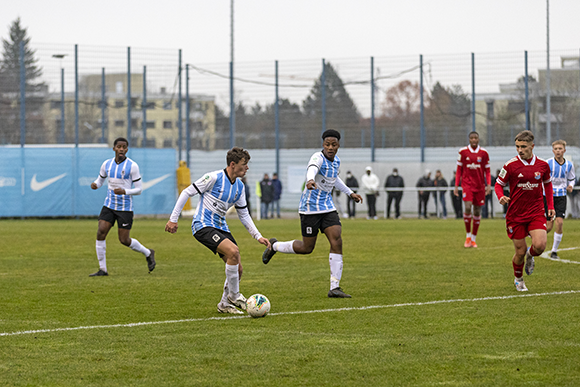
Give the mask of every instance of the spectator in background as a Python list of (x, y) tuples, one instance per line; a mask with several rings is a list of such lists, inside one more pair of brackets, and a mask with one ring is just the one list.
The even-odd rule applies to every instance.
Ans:
[[(454, 209), (456, 219), (463, 219), (462, 200), (460, 197), (454, 195), (454, 194), (453, 190), (450, 190), (451, 201)], [(456, 170), (454, 170), (453, 173), (453, 178), (451, 179), (450, 186), (453, 187), (455, 186), (456, 174)]]
[(400, 218), (400, 203), (403, 195), (403, 191), (389, 191), (388, 188), (404, 188), (404, 180), (398, 173), (398, 169), (394, 168), (391, 175), (388, 176), (385, 183), (385, 188), (387, 188), (387, 218), (390, 218), (390, 211), (393, 200), (395, 201), (394, 205), (395, 211), (395, 218), (398, 219)]
[[(447, 219), (447, 213), (445, 195), (448, 184), (444, 178), (440, 170), (436, 170), (435, 178), (433, 182), (434, 186), (440, 190), (433, 192), (434, 200), (435, 200), (436, 208), (437, 210), (439, 202), (441, 205), (441, 211), (440, 213), (443, 219)], [(436, 210), (438, 213), (440, 212)]]
[(418, 195), (418, 218), (424, 217), (426, 220), (428, 217), (427, 207), (430, 195), (430, 191), (426, 190), (426, 191), (420, 189), (423, 188), (428, 188), (433, 187), (433, 182), (430, 177), (432, 173), (427, 169), (422, 177), (417, 181), (416, 187), (419, 188)]
[[(350, 188), (355, 194), (358, 190), (359, 186), (357, 179), (352, 175), (351, 171), (347, 171), (347, 178), (345, 183), (348, 188)], [(348, 217), (351, 218), (355, 218), (356, 213), (355, 206), (355, 201), (351, 197), (347, 195), (347, 207)]]
[[(482, 211), (481, 213), (483, 218), (489, 218), (487, 217), (493, 218), (494, 213), (493, 206), (493, 197), (491, 191), (488, 195), (487, 193), (485, 197), (485, 203), (483, 207), (482, 205)], [(496, 172), (496, 175), (491, 175), (491, 186), (494, 188), (497, 174)]]
[(380, 182), (378, 176), (372, 172), (372, 168), (368, 165), (365, 169), (365, 174), (361, 177), (362, 191), (366, 196), (367, 200), (368, 212), (367, 219), (378, 219), (376, 212), (376, 198), (379, 194), (378, 190)]
[(264, 174), (263, 180), (260, 182), (261, 198), (261, 219), (267, 219), (268, 215), (268, 209), (270, 204), (273, 200), (274, 194), (274, 189), (272, 181), (269, 178), (269, 174)]
[(282, 184), (278, 178), (278, 174), (277, 173), (273, 173), (272, 181), (273, 189), (273, 200), (271, 206), (271, 218), (275, 217), (274, 216), (274, 210), (276, 209), (277, 218), (281, 218), (280, 211), (280, 206), (279, 201), (281, 197), (282, 189)]

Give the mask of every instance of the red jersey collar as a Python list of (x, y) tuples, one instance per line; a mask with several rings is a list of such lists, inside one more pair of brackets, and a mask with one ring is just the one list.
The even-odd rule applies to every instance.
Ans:
[(517, 156), (520, 161), (525, 165), (534, 165), (536, 160), (536, 155), (533, 155), (533, 156), (530, 162), (528, 162), (520, 157), (519, 153)]

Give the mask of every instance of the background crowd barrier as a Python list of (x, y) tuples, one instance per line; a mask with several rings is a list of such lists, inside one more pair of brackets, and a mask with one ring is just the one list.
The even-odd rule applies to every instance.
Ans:
[[(114, 156), (114, 152), (108, 147), (27, 147), (3, 147), (0, 153), (0, 217), (45, 217), (98, 215), (104, 202), (107, 189), (106, 183), (97, 190), (91, 190), (90, 185), (98, 176), (102, 162)], [(138, 163), (143, 180), (143, 193), (134, 197), (134, 214), (169, 214), (174, 207), (176, 195), (176, 152), (172, 149), (129, 149), (127, 156)]]

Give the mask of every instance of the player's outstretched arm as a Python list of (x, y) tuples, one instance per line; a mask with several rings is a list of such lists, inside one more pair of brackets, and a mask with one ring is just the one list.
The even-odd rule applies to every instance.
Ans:
[(354, 193), (353, 193), (349, 196), (357, 203), (362, 203), (363, 201), (362, 196), (358, 194)]
[(165, 231), (168, 232), (172, 233), (176, 233), (178, 228), (178, 223), (176, 222), (168, 221), (165, 227)]

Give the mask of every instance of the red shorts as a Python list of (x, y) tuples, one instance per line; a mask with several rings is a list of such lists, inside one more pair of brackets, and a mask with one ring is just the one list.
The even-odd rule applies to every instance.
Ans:
[(509, 239), (524, 239), (528, 236), (530, 231), (539, 229), (546, 230), (546, 221), (545, 217), (539, 217), (526, 223), (506, 222), (506, 228)]
[(485, 203), (485, 191), (479, 191), (463, 190), (463, 201), (471, 202), (476, 206), (483, 206)]

